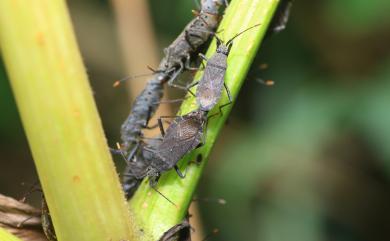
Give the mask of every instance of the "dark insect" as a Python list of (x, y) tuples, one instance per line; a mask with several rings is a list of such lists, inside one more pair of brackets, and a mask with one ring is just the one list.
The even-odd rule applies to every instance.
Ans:
[[(125, 193), (126, 198), (128, 199), (132, 197), (134, 193), (137, 189), (144, 177), (151, 175), (151, 167), (150, 167), (153, 156), (151, 152), (144, 150), (146, 143), (142, 141), (141, 147), (140, 145), (139, 152), (134, 157), (134, 158), (128, 161), (125, 169), (123, 173), (122, 182), (122, 186)], [(160, 137), (155, 139), (151, 139), (147, 144), (149, 148), (156, 148), (161, 142)]]
[(223, 86), (226, 89), (229, 100), (229, 102), (218, 107), (221, 115), (222, 113), (222, 108), (232, 103), (232, 99), (229, 91), (224, 82), (224, 78), (227, 66), (227, 57), (231, 48), (234, 39), (249, 30), (260, 25), (257, 24), (237, 34), (225, 44), (217, 36), (217, 51), (207, 62), (204, 74), (199, 82), (195, 82), (192, 86), (198, 84), (198, 88), (195, 95), (198, 105), (198, 109), (185, 115), (176, 117), (165, 133), (160, 116), (159, 121), (160, 128), (163, 138), (161, 144), (158, 145), (156, 149), (145, 147), (143, 151), (149, 151), (154, 153), (152, 162), (150, 161), (147, 175), (150, 177), (150, 186), (155, 186), (161, 174), (162, 173), (174, 168), (179, 176), (184, 179), (184, 177), (177, 165), (178, 161), (186, 154), (190, 152), (204, 143), (203, 139), (205, 135), (204, 131), (207, 124), (207, 114), (217, 103), (221, 97)]
[(140, 147), (140, 152), (135, 156), (134, 160), (130, 161), (126, 167), (126, 171), (123, 175), (123, 188), (126, 194), (126, 197), (129, 198), (133, 195), (143, 178), (150, 177), (149, 182), (151, 187), (154, 188), (161, 174), (174, 168), (180, 177), (185, 178), (176, 164), (184, 155), (203, 144), (204, 131), (207, 124), (207, 113), (200, 110), (196, 110), (185, 115), (176, 117), (165, 132), (162, 126), (162, 117), (159, 118), (159, 123), (163, 137), (161, 138), (152, 139)]
[(131, 160), (136, 153), (140, 144), (140, 140), (142, 139), (142, 129), (147, 128), (149, 120), (153, 115), (158, 107), (161, 99), (163, 95), (163, 84), (166, 80), (164, 74), (156, 74), (154, 79), (151, 79), (147, 84), (145, 88), (141, 93), (135, 100), (129, 115), (121, 127), (122, 150), (126, 153), (126, 160)]
[(26, 237), (30, 237), (36, 240), (44, 240), (45, 236), (42, 231), (41, 220), (40, 218), (41, 214), (41, 210), (33, 207), (25, 202), (25, 197), (21, 200), (17, 200), (11, 197), (0, 194), (0, 227), (5, 230), (11, 233), (20, 238)]
[(188, 87), (190, 88), (198, 84), (197, 90), (195, 95), (198, 106), (202, 111), (210, 111), (218, 102), (221, 97), (222, 93), (222, 89), (225, 88), (228, 96), (229, 102), (218, 107), (221, 114), (222, 112), (222, 108), (232, 103), (232, 100), (229, 89), (227, 87), (224, 81), (227, 67), (227, 58), (233, 43), (233, 40), (245, 32), (255, 27), (259, 26), (259, 23), (237, 34), (232, 38), (225, 44), (219, 37), (215, 36), (217, 40), (217, 47), (216, 52), (209, 60), (201, 54), (198, 54), (207, 61), (203, 76), (199, 81), (192, 84)]
[[(180, 177), (185, 178), (176, 164), (183, 156), (201, 145), (204, 137), (204, 128), (207, 122), (207, 114), (217, 103), (221, 96), (223, 87), (225, 87), (229, 98), (229, 102), (219, 107), (220, 113), (222, 113), (222, 108), (232, 103), (232, 99), (229, 91), (224, 82), (224, 78), (227, 66), (227, 58), (234, 39), (246, 31), (257, 26), (255, 25), (237, 34), (225, 44), (217, 36), (217, 51), (208, 61), (202, 79), (191, 86), (199, 84), (196, 94), (196, 97), (199, 109), (182, 116), (176, 117), (165, 133), (160, 117), (159, 124), (163, 138), (161, 142), (156, 148), (145, 144), (142, 149), (142, 153), (137, 154), (142, 163), (131, 163), (124, 174), (127, 178), (125, 192), (131, 195), (140, 183), (135, 180), (143, 179), (146, 175), (150, 177), (150, 185), (154, 187), (162, 173), (174, 168)], [(148, 151), (152, 153), (152, 160), (145, 156)], [(128, 174), (131, 169), (134, 169), (133, 173)], [(140, 145), (138, 141), (136, 148)]]
[[(212, 33), (214, 32), (218, 25), (220, 18), (219, 13), (219, 9), (225, 2), (221, 0), (201, 0), (201, 10), (191, 22), (187, 24), (183, 31), (175, 40), (171, 45), (164, 50), (165, 56), (159, 67), (160, 71), (170, 75), (169, 85), (176, 86), (173, 82), (177, 77), (180, 74), (185, 70), (193, 70), (194, 68), (190, 67), (191, 58), (191, 54), (196, 53), (203, 44), (206, 43)], [(178, 86), (176, 87), (183, 88)]]
[(289, 17), (293, 2), (293, 0), (282, 0), (279, 4), (273, 17), (269, 27), (267, 31), (266, 36), (267, 37), (273, 34), (278, 33), (284, 30), (286, 27)]
[(155, 149), (149, 148), (145, 150), (153, 153), (153, 161), (150, 163), (153, 174), (150, 183), (153, 187), (162, 173), (168, 171), (173, 168), (175, 169), (178, 175), (183, 179), (185, 175), (181, 173), (177, 163), (183, 156), (203, 144), (204, 133), (207, 122), (207, 113), (199, 109), (182, 116), (177, 116), (169, 126), (165, 132), (162, 126), (161, 118), (160, 116), (159, 123), (163, 137), (161, 144)]
[(188, 216), (184, 221), (174, 226), (165, 232), (159, 240), (160, 241), (191, 241), (191, 227), (188, 220)]
[(42, 194), (41, 208), (42, 212), (41, 218), (42, 226), (43, 230), (48, 240), (52, 241), (56, 241), (57, 239), (52, 221), (47, 204), (45, 199), (43, 193)]
[[(57, 239), (47, 204), (42, 190), (39, 186), (39, 182), (38, 182), (33, 185), (32, 185), (30, 189), (24, 196), (21, 202), (22, 204), (17, 203), (12, 206), (16, 207), (19, 206), (25, 208), (23, 209), (28, 210), (29, 205), (24, 203), (28, 195), (32, 194), (33, 192), (37, 191), (41, 193), (41, 202), (40, 219), (38, 224), (35, 220), (35, 225), (37, 226), (39, 225), (42, 229), (44, 234), (49, 241), (56, 241)], [(36, 219), (38, 215), (37, 214), (30, 211), (30, 217), (25, 218), (25, 219), (16, 226), (19, 228), (23, 228), (26, 226), (30, 226), (32, 221)], [(2, 209), (1, 206), (0, 209)]]
[(167, 81), (170, 85), (185, 89), (187, 88), (173, 83), (177, 76), (187, 69), (194, 69), (190, 67), (190, 56), (198, 51), (200, 47), (207, 41), (210, 35), (217, 27), (219, 20), (218, 12), (221, 5), (223, 5), (223, 1), (219, 0), (203, 0), (201, 10), (197, 16), (186, 26), (184, 30), (169, 47), (164, 50), (165, 56), (162, 60), (159, 67), (154, 76), (147, 84), (145, 88), (142, 92), (136, 99), (133, 104), (130, 114), (121, 127), (122, 150), (128, 158), (125, 159), (130, 160), (137, 154), (142, 136), (142, 129), (146, 128), (151, 117), (154, 115), (163, 95), (163, 86)]

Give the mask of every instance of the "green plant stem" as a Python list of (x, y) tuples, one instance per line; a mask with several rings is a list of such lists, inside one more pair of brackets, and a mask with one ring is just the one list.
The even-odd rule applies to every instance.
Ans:
[[(151, 189), (146, 181), (142, 184), (134, 196), (130, 201), (130, 209), (135, 217), (136, 224), (138, 228), (143, 230), (139, 235), (141, 240), (157, 240), (164, 232), (177, 223), (181, 222), (186, 213), (199, 179), (206, 163), (212, 147), (228, 116), (232, 106), (231, 105), (223, 109), (223, 116), (211, 119), (208, 125), (207, 131), (206, 144), (200, 148), (183, 158), (180, 163), (183, 168), (190, 160), (195, 160), (199, 153), (203, 159), (200, 165), (190, 164), (184, 179), (180, 179), (174, 171), (164, 174), (160, 180), (157, 189), (177, 205), (177, 208), (167, 201), (160, 195)], [(233, 47), (228, 58), (228, 65), (225, 80), (234, 100), (237, 96), (256, 53), (279, 1), (275, 0), (234, 0), (230, 4), (219, 28), (220, 36), (226, 41), (239, 32), (250, 27), (260, 23), (259, 27), (249, 31), (234, 40)], [(197, 108), (194, 98), (190, 97), (181, 106), (179, 113), (184, 114)], [(215, 53), (215, 41), (213, 41), (207, 53), (208, 57)], [(219, 103), (227, 103), (227, 97), (225, 94)], [(197, 73), (195, 81), (200, 79), (203, 73)], [(217, 112), (219, 108), (215, 108), (210, 114)]]
[(59, 240), (96, 241), (107, 241), (132, 240), (132, 231), (129, 213), (109, 151), (95, 104), (75, 38), (66, 5), (64, 0), (0, 0), (0, 44), (7, 71), (39, 176)]
[(1, 227), (0, 228), (0, 240), (3, 241), (22, 241), (22, 240), (8, 232), (8, 231)]

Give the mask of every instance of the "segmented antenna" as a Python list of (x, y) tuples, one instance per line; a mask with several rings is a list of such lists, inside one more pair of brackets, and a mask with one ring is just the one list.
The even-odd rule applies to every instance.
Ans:
[(22, 228), (25, 223), (30, 220), (37, 217), (33, 216), (29, 216), (31, 217), (28, 217), (23, 220), (16, 225), (17, 228)]
[[(37, 181), (33, 182), (30, 187), (27, 192), (24, 193), (22, 197), (19, 201), (24, 203), (26, 201), (27, 197), (31, 195), (32, 193), (37, 191), (42, 192), (42, 189), (38, 186), (40, 186), (38, 179)], [(27, 184), (23, 182), (22, 181), (21, 185), (24, 186)]]
[(167, 200), (169, 202), (177, 208), (178, 208), (178, 206), (164, 195), (153, 186), (151, 186), (153, 190), (154, 190)]
[(127, 81), (128, 80), (137, 78), (142, 77), (153, 75), (155, 73), (149, 73), (147, 74), (143, 74), (131, 76), (128, 76), (114, 82), (113, 87), (117, 87), (118, 86), (123, 82)]
[(116, 141), (116, 145), (118, 150), (125, 161), (127, 164), (128, 162), (124, 154), (122, 149), (121, 148), (120, 144), (117, 142)]
[(228, 41), (226, 44), (227, 45), (231, 44), (233, 40), (239, 36), (247, 31), (248, 31), (256, 27), (261, 25), (262, 24), (257, 24), (244, 30), (238, 33), (232, 38), (229, 40)]

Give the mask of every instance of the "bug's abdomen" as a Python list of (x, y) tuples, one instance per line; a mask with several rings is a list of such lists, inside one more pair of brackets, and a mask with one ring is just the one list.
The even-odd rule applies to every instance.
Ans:
[(127, 151), (131, 145), (136, 143), (139, 139), (142, 133), (142, 129), (145, 128), (149, 120), (153, 115), (158, 107), (162, 97), (163, 93), (163, 86), (160, 82), (156, 81), (149, 81), (147, 85), (140, 95), (136, 99), (132, 107), (131, 113), (121, 127), (121, 136), (124, 150)]
[(207, 63), (203, 76), (198, 85), (196, 93), (196, 98), (199, 108), (204, 111), (208, 111), (212, 109), (216, 105), (220, 98), (222, 93), (225, 75), (226, 69), (226, 58), (220, 54), (215, 54)]

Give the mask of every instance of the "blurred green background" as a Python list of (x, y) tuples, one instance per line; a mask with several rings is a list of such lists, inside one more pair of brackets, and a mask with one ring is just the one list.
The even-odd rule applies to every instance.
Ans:
[[(209, 240), (310, 241), (349, 241), (390, 240), (390, 16), (390, 2), (381, 0), (321, 0), (317, 1), (297, 0), (294, 4), (289, 22), (286, 30), (265, 40), (262, 45), (232, 112), (229, 123), (225, 127), (213, 152), (197, 193), (198, 198), (225, 198), (228, 204), (222, 206), (212, 202), (199, 202), (204, 230), (206, 234), (216, 227), (221, 231)], [(126, 73), (121, 55), (111, 3), (107, 1), (68, 1), (77, 36), (109, 143), (112, 147), (119, 138), (119, 127), (128, 114), (131, 103), (124, 88), (112, 89), (112, 82)], [(0, 193), (21, 198), (28, 188), (23, 183), (30, 184), (38, 180), (3, 64), (0, 68), (0, 161)], [(192, 17), (190, 9), (197, 8), (192, 1), (168, 0), (164, 1), (148, 1), (161, 55), (163, 47), (170, 43)], [(258, 79), (275, 81), (275, 86), (266, 86), (258, 83)], [(124, 164), (118, 159), (118, 172)], [(260, 68), (265, 64), (269, 65), (267, 69)]]

